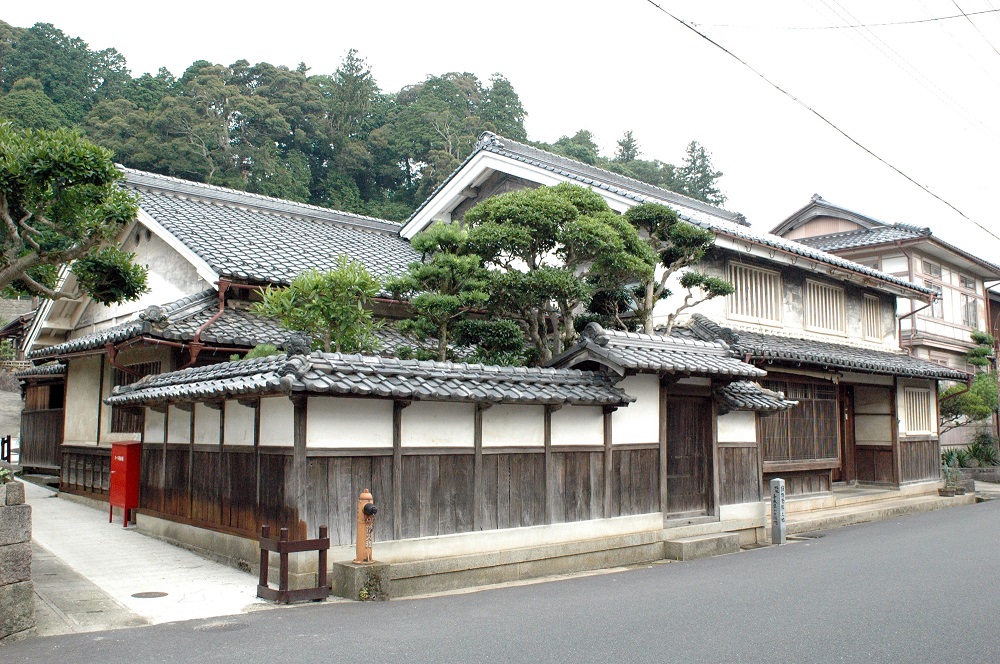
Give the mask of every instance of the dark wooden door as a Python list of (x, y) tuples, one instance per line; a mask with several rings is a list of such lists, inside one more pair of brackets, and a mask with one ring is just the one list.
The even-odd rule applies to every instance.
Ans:
[(842, 384), (840, 397), (841, 453), (841, 465), (833, 470), (832, 481), (854, 482), (857, 478), (855, 464), (855, 430), (854, 387)]
[(711, 507), (712, 400), (706, 397), (667, 396), (667, 513), (676, 516), (691, 516), (707, 514)]

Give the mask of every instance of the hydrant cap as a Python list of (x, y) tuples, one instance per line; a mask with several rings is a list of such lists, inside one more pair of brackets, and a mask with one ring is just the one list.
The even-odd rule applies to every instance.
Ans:
[(373, 497), (369, 489), (365, 488), (362, 492), (360, 496), (360, 500), (365, 501), (372, 501)]

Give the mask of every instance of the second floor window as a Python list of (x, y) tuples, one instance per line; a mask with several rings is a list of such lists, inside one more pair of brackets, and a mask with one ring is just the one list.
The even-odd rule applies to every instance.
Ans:
[(845, 293), (842, 288), (807, 280), (806, 285), (805, 318), (805, 326), (810, 329), (822, 331), (844, 333), (846, 329), (845, 324), (846, 317), (845, 310)]
[(967, 327), (978, 328), (978, 302), (976, 297), (963, 294), (960, 297), (962, 316), (962, 323)]
[(940, 285), (925, 280), (923, 285), (935, 292), (935, 298), (931, 303), (930, 307), (926, 311), (931, 316), (935, 318), (942, 319), (944, 318), (943, 310), (942, 289)]
[(970, 290), (977, 291), (976, 282), (974, 278), (964, 275), (959, 275), (959, 282), (962, 287)]
[(734, 288), (734, 293), (728, 297), (730, 317), (757, 322), (780, 323), (782, 302), (781, 291), (781, 281), (779, 273), (736, 263), (729, 263), (729, 280)]
[(881, 312), (880, 301), (878, 297), (870, 295), (864, 295), (862, 315), (862, 334), (865, 339), (881, 341), (882, 337), (881, 324)]
[(931, 262), (926, 259), (922, 261), (922, 268), (923, 274), (941, 279), (942, 274), (941, 265), (936, 263)]

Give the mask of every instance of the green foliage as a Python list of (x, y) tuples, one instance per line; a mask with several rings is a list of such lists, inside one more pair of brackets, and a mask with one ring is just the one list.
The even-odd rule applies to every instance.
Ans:
[(481, 257), (489, 270), (490, 309), (499, 316), (518, 321), (534, 348), (539, 361), (544, 363), (563, 350), (577, 336), (574, 320), (581, 306), (586, 306), (597, 293), (616, 290), (626, 283), (651, 278), (657, 256), (641, 238), (633, 226), (611, 211), (600, 195), (585, 187), (561, 184), (556, 186), (513, 192), (488, 199), (468, 211), (464, 219), (470, 228), (468, 241), (470, 250)]
[(483, 308), (489, 299), (486, 274), (480, 258), (468, 250), (468, 233), (457, 224), (436, 224), (413, 238), (411, 244), (422, 256), (421, 261), (410, 264), (405, 274), (388, 282), (385, 287), (396, 297), (408, 299), (412, 309), (412, 316), (398, 323), (397, 328), (404, 334), (421, 341), (436, 338), (437, 350), (434, 360), (447, 361), (451, 327), (470, 311)]
[(617, 150), (614, 159), (615, 162), (626, 164), (630, 163), (636, 160), (641, 153), (638, 142), (635, 138), (632, 131), (628, 130), (624, 134), (622, 138), (617, 141)]
[(325, 273), (313, 270), (302, 272), (285, 288), (268, 287), (262, 294), (262, 301), (254, 305), (254, 312), (275, 319), (286, 329), (311, 335), (316, 346), (327, 352), (373, 352), (377, 346), (376, 332), (382, 324), (373, 320), (370, 304), (380, 291), (380, 282), (368, 272), (362, 264), (341, 256), (335, 269)]
[(1000, 393), (996, 374), (986, 371), (992, 363), (994, 350), (994, 338), (985, 332), (973, 331), (970, 336), (976, 346), (966, 354), (966, 362), (978, 368), (970, 386), (960, 385), (952, 385), (941, 391), (939, 402), (939, 432), (943, 433), (961, 426), (985, 420), (998, 411), (998, 400)]
[(0, 484), (5, 484), (13, 481), (13, 476), (10, 469), (4, 467), (0, 467)]
[[(680, 219), (674, 210), (661, 204), (647, 203), (630, 208), (623, 217), (638, 229), (652, 251), (656, 253), (660, 271), (657, 277), (652, 275), (640, 284), (640, 297), (636, 315), (644, 332), (653, 333), (653, 310), (658, 301), (673, 294), (668, 287), (669, 281), (674, 274), (700, 261), (714, 244), (715, 234)], [(667, 334), (681, 312), (702, 302), (733, 293), (733, 287), (724, 280), (689, 270), (682, 273), (678, 284), (687, 291), (684, 299), (678, 307), (667, 315), (664, 328)]]
[(509, 366), (519, 366), (533, 363), (535, 355), (525, 344), (524, 332), (515, 321), (504, 319), (478, 319), (466, 318), (456, 324), (455, 331), (455, 339), (457, 344), (475, 348), (473, 354), (464, 358), (466, 361), (492, 365)]
[(114, 250), (101, 250), (102, 243), (115, 243), (119, 233), (133, 221), (137, 212), (137, 196), (116, 186), (122, 175), (114, 166), (109, 151), (92, 144), (71, 131), (17, 131), (9, 123), (0, 126), (0, 290), (15, 284), (29, 291), (54, 298), (66, 295), (54, 291), (55, 267), (77, 261), (80, 265), (77, 275), (83, 291), (104, 303), (134, 299), (145, 290), (145, 270), (135, 266)]
[(251, 359), (268, 357), (281, 354), (283, 352), (273, 344), (267, 343), (263, 343), (257, 345), (241, 358), (239, 354), (234, 354), (230, 356), (230, 361), (236, 361), (242, 359)]
[(9, 361), (15, 359), (15, 349), (14, 342), (10, 339), (0, 340), (0, 360), (5, 361)]
[(984, 429), (979, 429), (975, 435), (971, 444), (966, 448), (966, 452), (969, 458), (976, 460), (979, 467), (992, 466), (1000, 465), (1000, 450), (998, 450), (996, 438), (988, 431)]
[(95, 300), (103, 304), (108, 304), (138, 299), (147, 289), (147, 268), (134, 264), (135, 254), (122, 251), (116, 247), (108, 247), (83, 256), (73, 263), (72, 270), (81, 288)]
[(676, 190), (695, 199), (719, 206), (724, 205), (726, 197), (717, 187), (717, 180), (722, 177), (723, 172), (714, 170), (709, 152), (696, 141), (691, 141), (687, 147), (684, 162), (677, 170), (678, 181)]

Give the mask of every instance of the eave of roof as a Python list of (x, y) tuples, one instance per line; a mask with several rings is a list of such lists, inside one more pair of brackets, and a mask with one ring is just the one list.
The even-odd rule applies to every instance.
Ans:
[(474, 364), (430, 362), (344, 354), (315, 352), (309, 355), (283, 356), (224, 363), (147, 377), (130, 385), (118, 387), (106, 402), (113, 405), (149, 405), (173, 401), (216, 400), (254, 394), (295, 393), (324, 394), (394, 399), (520, 404), (561, 404), (616, 407), (626, 405), (635, 399), (612, 385), (612, 380), (603, 374), (573, 370), (491, 366)]
[(736, 381), (716, 388), (714, 392), (721, 408), (724, 411), (750, 411), (764, 413), (772, 413), (787, 410), (797, 405), (797, 401), (786, 399), (782, 392), (767, 389), (756, 383), (749, 381)]

